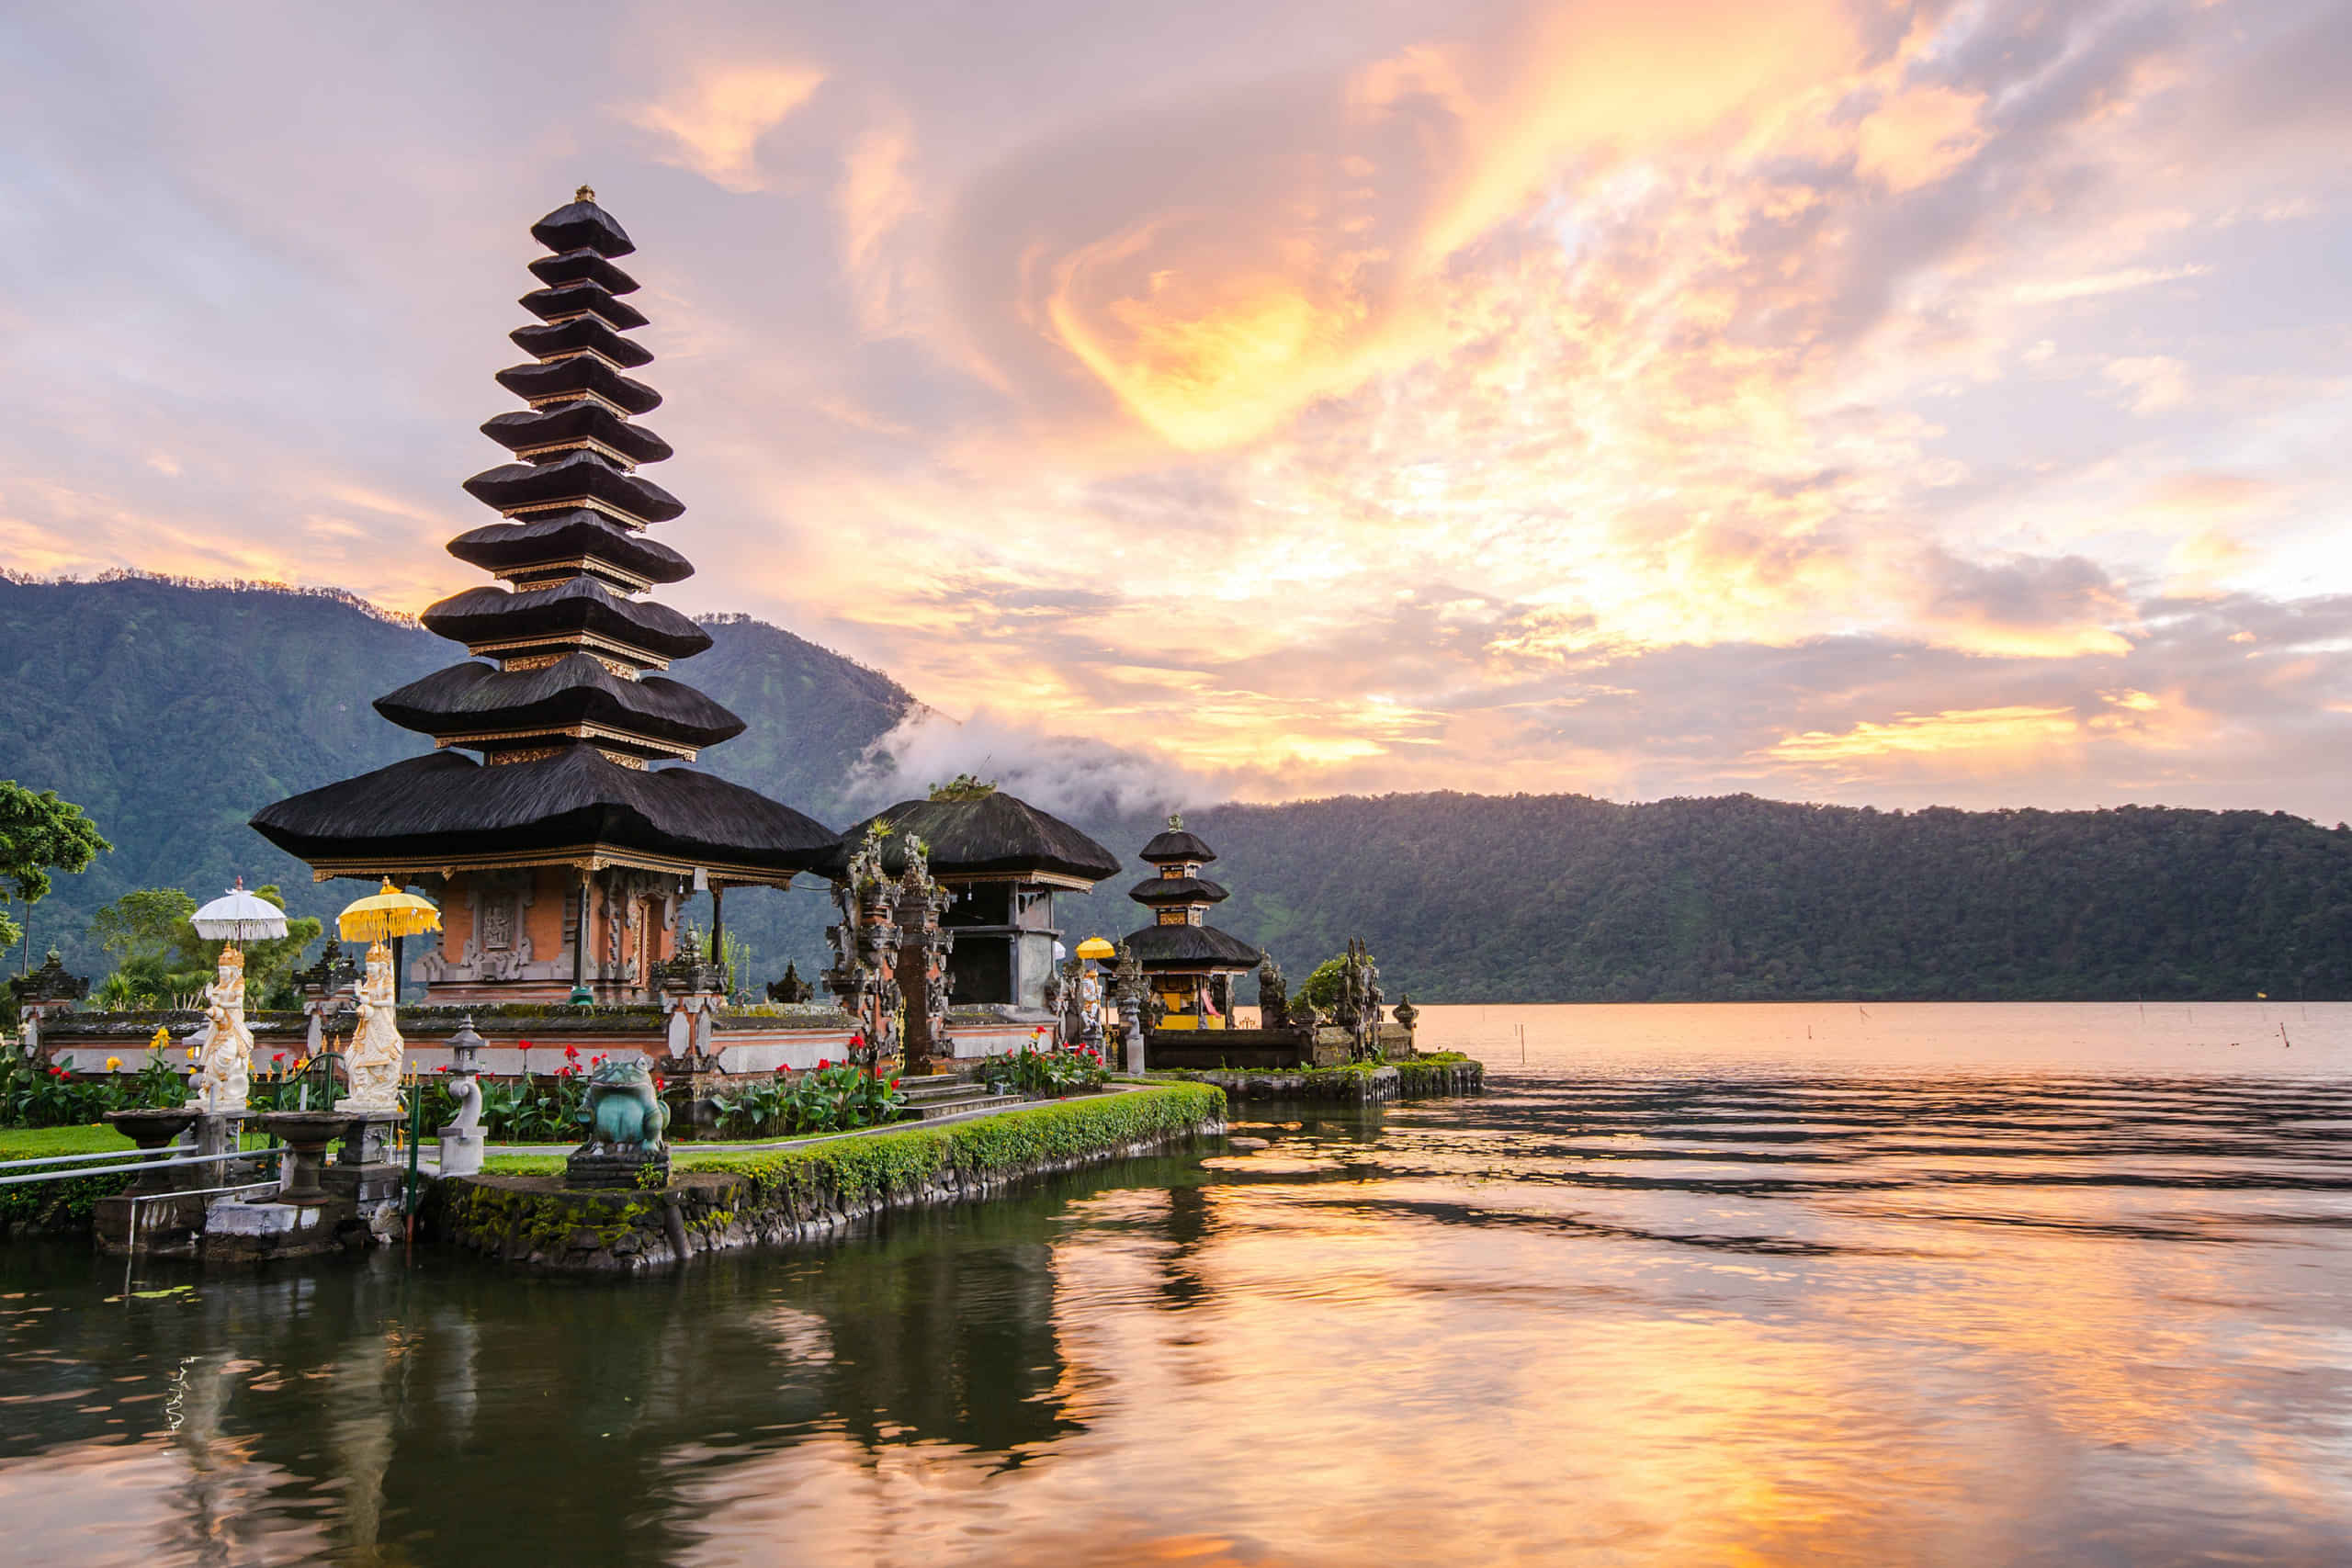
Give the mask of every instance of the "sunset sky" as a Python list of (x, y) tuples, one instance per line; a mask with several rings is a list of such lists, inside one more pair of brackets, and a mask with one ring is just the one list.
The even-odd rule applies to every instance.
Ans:
[(482, 580), (441, 546), (487, 515), (457, 487), (501, 455), (474, 427), (501, 411), (533, 220), (586, 181), (631, 231), (671, 462), (650, 472), (690, 508), (665, 534), (702, 571), (662, 597), (689, 610), (746, 610), (891, 672), (936, 711), (900, 740), (922, 773), (971, 765), (1034, 789), (1074, 769), (1133, 804), (1396, 789), (1578, 790), (1629, 799), (1729, 791), (1891, 806), (2169, 803), (2352, 814), (2352, 5), (2270, 4), (1331, 3), (626, 6), (44, 6), (0, 17), (9, 89), (0, 96), (0, 564), (38, 576), (117, 568), (337, 585), (404, 611)]

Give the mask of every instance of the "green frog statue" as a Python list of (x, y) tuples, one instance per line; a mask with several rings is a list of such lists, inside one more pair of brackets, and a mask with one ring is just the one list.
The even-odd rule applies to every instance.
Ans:
[(603, 1061), (590, 1074), (586, 1106), (581, 1113), (589, 1129), (589, 1139), (567, 1159), (567, 1184), (574, 1187), (641, 1186), (666, 1180), (670, 1156), (663, 1135), (670, 1120), (669, 1109), (660, 1097), (649, 1059), (639, 1055)]

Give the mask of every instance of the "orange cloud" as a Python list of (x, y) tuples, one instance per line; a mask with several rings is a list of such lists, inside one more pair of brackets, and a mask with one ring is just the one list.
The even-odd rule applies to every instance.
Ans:
[(727, 64), (702, 71), (689, 85), (664, 99), (633, 106), (622, 111), (627, 122), (670, 139), (661, 161), (695, 172), (724, 188), (741, 194), (762, 190), (765, 182), (757, 166), (756, 152), (761, 138), (808, 100), (826, 79), (825, 72), (804, 64)]
[(1802, 762), (1846, 762), (1891, 757), (1964, 757), (1969, 763), (2024, 766), (2036, 761), (2051, 748), (2078, 744), (2083, 729), (2072, 708), (2019, 705), (1970, 710), (1949, 710), (1930, 715), (1903, 715), (1889, 722), (1863, 721), (1842, 732), (1812, 731), (1788, 736), (1770, 748), (1770, 756), (1777, 761)]
[(1935, 85), (1912, 88), (1888, 100), (1861, 122), (1856, 152), (1857, 172), (1897, 193), (1942, 180), (1972, 158), (1988, 137), (1976, 119), (1984, 96)]

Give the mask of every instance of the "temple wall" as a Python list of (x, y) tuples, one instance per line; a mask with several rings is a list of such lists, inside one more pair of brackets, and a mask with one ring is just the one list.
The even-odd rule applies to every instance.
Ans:
[[(484, 1071), (495, 1077), (554, 1073), (567, 1064), (566, 1046), (578, 1051), (581, 1063), (599, 1055), (645, 1054), (659, 1066), (670, 1060), (666, 1019), (649, 1006), (619, 1012), (560, 1012), (536, 1017), (502, 1017), (483, 1008), (471, 1010), (477, 1032), (486, 1042), (479, 1058)], [(802, 1070), (847, 1057), (854, 1024), (829, 1009), (812, 1008), (807, 1016), (780, 1019), (738, 1014), (722, 1017), (713, 1042), (724, 1072), (769, 1073), (780, 1067)], [(60, 1014), (45, 1025), (41, 1039), (48, 1058), (78, 1073), (101, 1073), (109, 1057), (121, 1060), (120, 1073), (135, 1073), (148, 1060), (148, 1042), (159, 1021), (170, 1027), (173, 1042), (166, 1058), (184, 1066), (186, 1041), (203, 1027), (200, 1013)], [(447, 1041), (465, 1010), (455, 1008), (404, 1009), (400, 1021), (411, 1069), (428, 1076), (452, 1061)], [(956, 1060), (971, 1060), (1015, 1050), (1035, 1041), (1037, 1022), (1026, 1019), (951, 1022)], [(303, 1055), (309, 1021), (300, 1013), (253, 1013), (256, 1071), (266, 1071), (281, 1053), (290, 1062)]]
[(575, 874), (568, 868), (544, 868), (534, 874), (532, 903), (525, 912), (524, 927), (536, 954), (554, 958), (566, 976), (571, 970), (570, 912), (577, 903)]

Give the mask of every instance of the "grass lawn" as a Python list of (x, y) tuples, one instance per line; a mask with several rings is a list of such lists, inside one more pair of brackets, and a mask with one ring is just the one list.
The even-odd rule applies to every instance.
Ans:
[[(134, 1142), (105, 1122), (79, 1125), (26, 1129), (0, 1129), (0, 1161), (89, 1153), (136, 1152)], [(241, 1130), (240, 1150), (252, 1151), (265, 1149), (270, 1145), (269, 1135), (256, 1129)]]
[(103, 1122), (85, 1125), (51, 1127), (36, 1129), (0, 1129), (0, 1160), (118, 1151), (130, 1152), (135, 1147), (130, 1139)]

